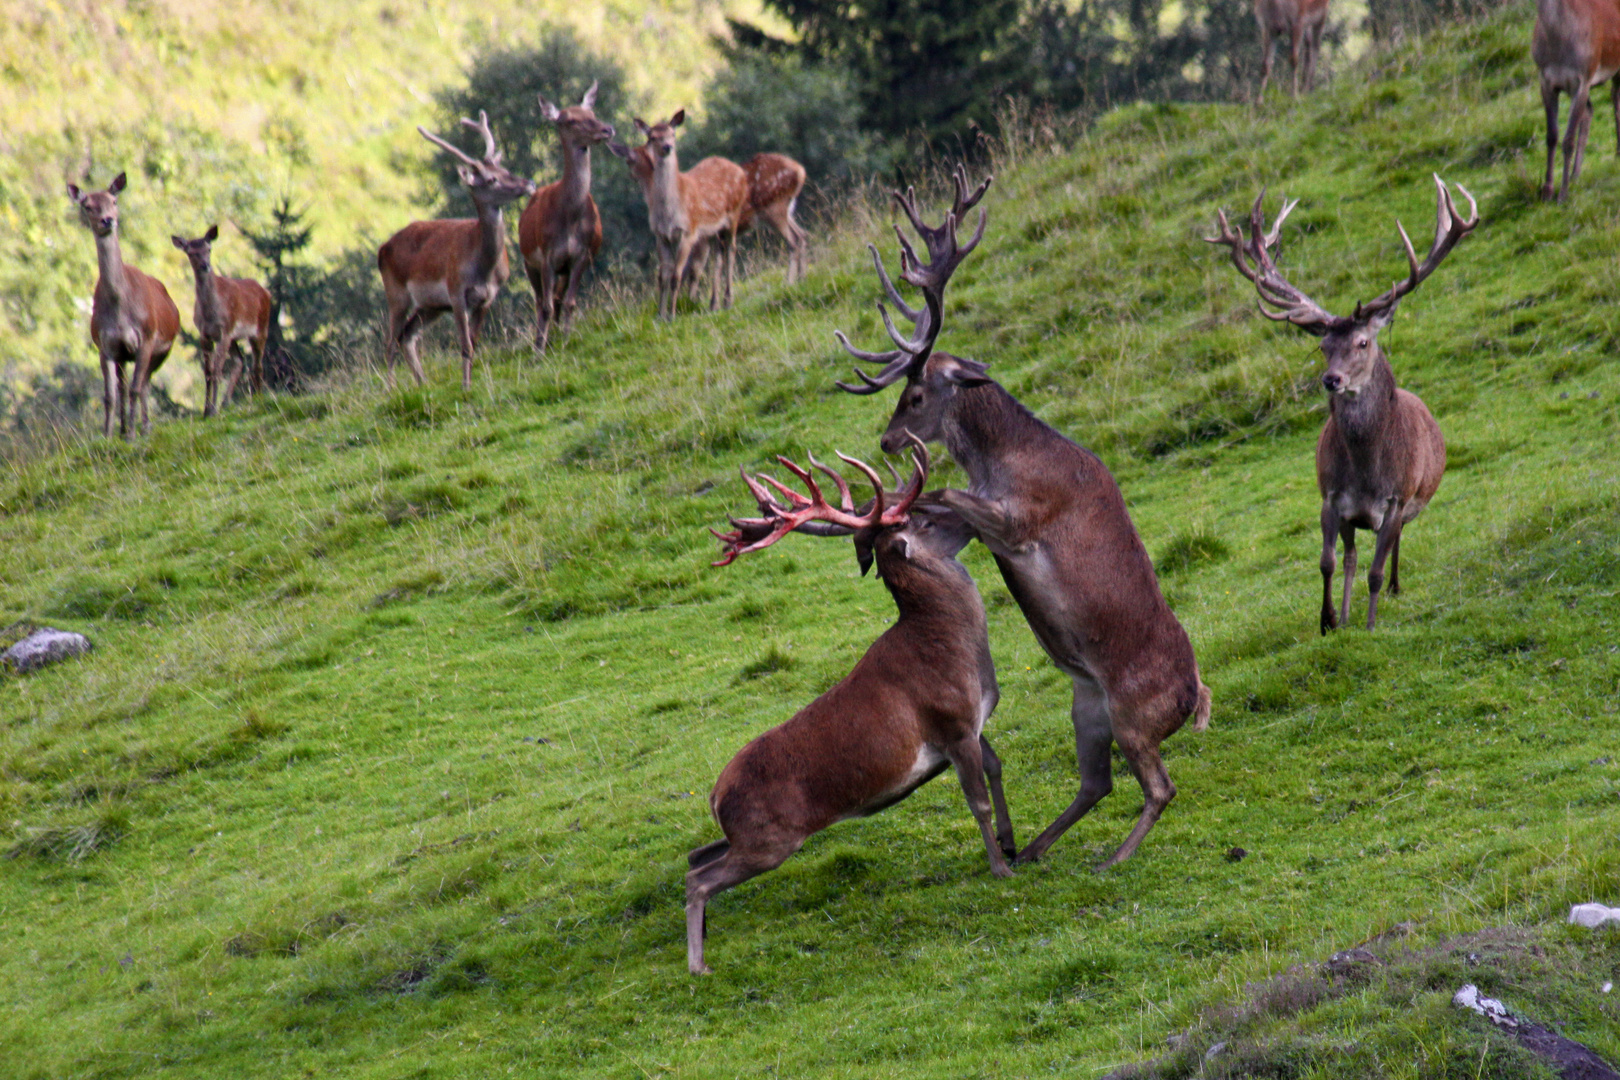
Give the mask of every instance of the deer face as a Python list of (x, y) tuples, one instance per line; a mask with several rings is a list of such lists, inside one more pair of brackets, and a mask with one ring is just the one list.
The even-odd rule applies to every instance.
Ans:
[(185, 253), (195, 273), (205, 275), (211, 272), (211, 245), (218, 237), (218, 226), (211, 226), (202, 238), (188, 240), (178, 236), (171, 236), (171, 241), (175, 247)]
[(920, 501), (914, 504), (905, 523), (877, 530), (861, 530), (854, 538), (858, 561), (864, 575), (875, 559), (880, 577), (884, 577), (884, 567), (899, 561), (911, 562), (952, 559), (975, 538), (975, 532), (958, 514), (942, 505)]
[(1330, 394), (1355, 397), (1366, 387), (1383, 355), (1376, 334), (1392, 320), (1394, 312), (1392, 308), (1369, 319), (1341, 320), (1346, 325), (1336, 326), (1323, 335), (1321, 346), (1327, 365), (1321, 381)]
[(99, 238), (110, 236), (116, 231), (118, 218), (117, 195), (126, 186), (126, 176), (121, 171), (104, 192), (83, 192), (76, 185), (69, 183), (67, 187), (68, 194), (78, 207), (80, 222)]
[(653, 162), (658, 163), (670, 157), (676, 151), (676, 135), (674, 129), (684, 123), (684, 109), (677, 111), (669, 120), (650, 126), (638, 118), (634, 120), (636, 128), (647, 140), (644, 149), (651, 155)]
[(480, 206), (498, 207), (533, 194), (537, 186), (532, 180), (514, 176), (499, 164), (492, 164), (486, 161), (474, 166), (458, 165), (458, 173), (474, 202)]
[(907, 432), (926, 442), (936, 442), (943, 438), (943, 421), (947, 410), (961, 389), (989, 382), (983, 364), (936, 352), (924, 364), (921, 371), (908, 375), (905, 386), (880, 444), (885, 453), (899, 453), (907, 445)]

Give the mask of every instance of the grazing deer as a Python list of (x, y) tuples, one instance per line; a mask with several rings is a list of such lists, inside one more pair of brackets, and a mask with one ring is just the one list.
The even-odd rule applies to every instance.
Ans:
[[(256, 394), (263, 390), (263, 356), (267, 342), (272, 303), (269, 292), (257, 281), (222, 277), (211, 268), (211, 245), (219, 236), (218, 227), (212, 224), (202, 237), (188, 240), (177, 235), (171, 236), (172, 243), (187, 256), (195, 275), (194, 323), (201, 339), (202, 362), (205, 376), (205, 417), (216, 415), (223, 404), (228, 404), (246, 364), (238, 346), (245, 346), (246, 362), (251, 363), (251, 387)], [(234, 365), (221, 393), (220, 385), (228, 355)]]
[[(78, 208), (80, 221), (95, 237), (99, 273), (94, 292), (90, 324), (90, 336), (98, 351), (103, 382), (104, 436), (111, 437), (113, 412), (116, 405), (120, 435), (128, 439), (138, 401), (142, 434), (150, 434), (150, 379), (168, 357), (180, 329), (178, 310), (162, 282), (123, 262), (119, 245), (117, 195), (126, 187), (126, 175), (121, 171), (104, 191), (86, 192), (68, 182), (67, 192)], [(126, 383), (124, 365), (133, 363), (133, 371)]]
[(1256, 97), (1257, 102), (1263, 98), (1273, 68), (1278, 38), (1285, 37), (1289, 40), (1293, 79), (1292, 96), (1298, 99), (1302, 72), (1307, 93), (1313, 88), (1315, 70), (1320, 51), (1321, 38), (1326, 25), (1328, 0), (1254, 0), (1254, 8), (1262, 39), (1262, 77)]
[(1545, 201), (1553, 198), (1554, 158), (1558, 143), (1558, 97), (1561, 91), (1571, 96), (1571, 106), (1563, 147), (1563, 174), (1556, 201), (1563, 203), (1581, 168), (1594, 109), (1589, 95), (1602, 82), (1611, 81), (1611, 95), (1616, 119), (1617, 147), (1620, 151), (1620, 5), (1613, 0), (1537, 0), (1538, 13), (1532, 39), (1532, 54), (1540, 73), (1540, 89), (1547, 120), (1547, 164), (1541, 196)]
[[(684, 122), (684, 109), (667, 120), (651, 126), (638, 118), (633, 122), (646, 139), (644, 146), (632, 149), (616, 141), (608, 143), (610, 151), (624, 159), (642, 188), (659, 258), (658, 307), (659, 318), (674, 318), (677, 296), (695, 245), (711, 238), (720, 245), (724, 277), (724, 307), (731, 306), (736, 234), (748, 207), (748, 176), (734, 163), (719, 157), (705, 158), (687, 172), (680, 172), (677, 158), (675, 129)], [(718, 268), (711, 288), (710, 311), (720, 306), (720, 272)]]
[[(1329, 394), (1329, 416), (1316, 445), (1316, 471), (1321, 498), (1323, 600), (1319, 623), (1323, 635), (1347, 619), (1357, 559), (1354, 533), (1359, 527), (1376, 533), (1376, 545), (1369, 576), (1368, 630), (1373, 630), (1386, 557), (1391, 561), (1390, 592), (1398, 595), (1398, 552), (1402, 530), (1430, 501), (1442, 478), (1447, 454), (1439, 426), (1418, 396), (1396, 386), (1391, 366), (1376, 337), (1393, 320), (1399, 300), (1420, 285), (1479, 220), (1473, 196), (1459, 186), (1470, 203), (1470, 219), (1461, 219), (1445, 184), (1435, 175), (1438, 205), (1435, 239), (1421, 266), (1403, 226), (1397, 223), (1409, 262), (1409, 276), (1375, 299), (1358, 305), (1350, 318), (1330, 314), (1281, 277), (1272, 258), (1284, 221), (1298, 201), (1286, 203), (1267, 233), (1264, 227), (1261, 192), (1251, 209), (1248, 241), (1229, 225), (1224, 210), (1218, 214), (1219, 235), (1206, 240), (1229, 247), (1237, 271), (1256, 285), (1263, 315), (1291, 323), (1322, 339), (1321, 348), (1328, 365), (1321, 381)], [(1336, 619), (1332, 603), (1332, 582), (1335, 566), (1335, 536), (1343, 540), (1345, 568), (1342, 605)]]
[[(804, 167), (784, 154), (760, 153), (744, 162), (742, 167), (749, 181), (749, 206), (739, 226), (739, 233), (750, 230), (756, 216), (765, 218), (789, 246), (788, 285), (804, 276), (807, 256), (808, 235), (793, 218), (797, 197), (805, 181)], [(709, 244), (705, 239), (694, 245), (682, 283), (696, 300), (700, 280), (708, 269)]]
[(1070, 826), (1112, 790), (1111, 745), (1117, 744), (1145, 793), (1145, 806), (1132, 832), (1104, 867), (1129, 859), (1175, 794), (1158, 746), (1191, 716), (1198, 731), (1206, 728), (1211, 705), (1187, 635), (1164, 600), (1151, 561), (1131, 521), (1118, 486), (1101, 460), (1045, 424), (986, 374), (986, 365), (932, 350), (941, 325), (944, 288), (953, 271), (983, 238), (986, 220), (983, 208), (973, 240), (959, 247), (956, 226), (991, 185), (988, 178), (970, 195), (965, 170), (957, 168), (954, 206), (937, 229), (922, 223), (913, 192), (893, 195), (929, 249), (925, 265), (900, 229), (902, 279), (923, 291), (924, 308), (912, 310), (901, 298), (873, 246), (872, 255), (885, 293), (915, 328), (911, 339), (903, 338), (880, 302), (879, 309), (896, 349), (879, 355), (855, 349), (841, 331), (835, 336), (854, 357), (886, 365), (876, 377), (855, 369), (863, 385), (836, 384), (850, 393), (871, 394), (905, 378), (900, 400), (880, 443), (885, 452), (897, 452), (910, 437), (942, 442), (970, 479), (967, 491), (945, 490), (938, 499), (962, 517), (991, 551), (1016, 602), (1050, 659), (1074, 682), (1072, 717), (1083, 786), (1072, 804), (1016, 858), (1021, 863), (1038, 859)]
[(425, 325), (448, 310), (454, 315), (463, 362), (463, 389), (470, 389), (473, 356), (484, 317), (510, 275), (502, 207), (536, 191), (530, 179), (514, 177), (504, 166), (484, 111), (476, 122), (463, 117), (461, 123), (481, 132), (486, 146), (483, 159), (474, 159), (440, 137), (418, 126), (419, 134), (459, 159), (458, 173), (477, 209), (477, 218), (416, 221), (395, 234), (379, 248), (378, 261), (389, 309), (387, 377), (391, 387), (396, 353), (401, 347), (418, 386), (425, 382), (417, 349)]
[(972, 578), (954, 556), (971, 540), (971, 531), (950, 511), (916, 502), (928, 470), (926, 450), (916, 443), (913, 480), (891, 505), (876, 474), (862, 462), (841, 456), (870, 479), (877, 495), (864, 514), (855, 511), (843, 477), (811, 459), (838, 486), (842, 508), (829, 506), (811, 475), (785, 458), (777, 459), (809, 487), (809, 499), (764, 476), (789, 502), (784, 506), (743, 473), (767, 517), (736, 522), (737, 531), (720, 536), (726, 550), (718, 565), (776, 542), (790, 531), (829, 522), (839, 532), (853, 531), (863, 574), (874, 561), (899, 610), (898, 620), (873, 643), (848, 676), (784, 723), (752, 740), (723, 769), (710, 795), (710, 809), (726, 837), (690, 852), (686, 908), (689, 971), (708, 974), (704, 961), (705, 905), (715, 894), (783, 864), (812, 835), (840, 820), (871, 815), (900, 801), (946, 768), (954, 765), (996, 877), (1012, 875), (1006, 860), (1016, 848), (1000, 782), (1001, 764), (981, 732), (999, 697), (982, 602)]
[(536, 314), (535, 350), (545, 352), (552, 322), (559, 321), (564, 334), (571, 328), (581, 278), (600, 250), (603, 237), (600, 213), (591, 194), (591, 147), (615, 137), (615, 127), (598, 119), (593, 112), (599, 84), (594, 80), (578, 105), (562, 109), (541, 96), (539, 101), (544, 117), (556, 126), (563, 155), (563, 178), (538, 189), (519, 218), (519, 242), (534, 295)]

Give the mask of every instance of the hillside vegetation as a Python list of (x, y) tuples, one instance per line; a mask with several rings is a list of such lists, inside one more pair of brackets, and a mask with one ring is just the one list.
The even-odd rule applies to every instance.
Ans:
[[(1165, 744), (1179, 796), (1130, 863), (1096, 874), (1141, 807), (1130, 774), (1038, 864), (995, 881), (958, 788), (945, 777), (883, 814), (818, 834), (788, 864), (709, 905), (708, 979), (685, 975), (681, 882), (687, 850), (716, 837), (704, 795), (733, 752), (843, 676), (894, 611), (844, 543), (797, 536), (719, 571), (706, 528), (749, 506), (735, 469), (806, 451), (872, 454), (894, 397), (852, 398), (831, 387), (849, 368), (831, 330), (879, 341), (867, 239), (892, 252), (887, 209), (854, 207), (792, 290), (769, 268), (743, 282), (733, 311), (655, 324), (649, 297), (595, 309), (550, 357), (486, 350), (468, 394), (442, 354), (427, 388), (386, 390), (364, 370), (316, 394), (248, 402), (215, 421), (168, 421), (137, 444), (73, 437), (0, 473), (3, 619), (83, 629), (97, 644), (88, 658), (0, 685), (0, 970), (0, 1061), (16, 1076), (1087, 1077), (1163, 1056), (1146, 1076), (1545, 1077), (1553, 1074), (1448, 1002), (1463, 980), (1620, 1061), (1620, 938), (1563, 926), (1568, 903), (1614, 897), (1620, 878), (1620, 639), (1616, 374), (1620, 173), (1602, 123), (1570, 206), (1537, 202), (1542, 140), (1526, 12), (1513, 11), (1378, 52), (1298, 106), (1133, 106), (1080, 134), (1027, 128), (998, 157), (987, 238), (951, 283), (941, 347), (986, 361), (1003, 385), (1113, 468), (1215, 696), (1211, 728)], [(1426, 399), (1448, 437), (1450, 471), (1403, 544), (1402, 595), (1380, 605), (1378, 630), (1317, 635), (1319, 533), (1311, 452), (1324, 410), (1314, 341), (1255, 316), (1252, 289), (1202, 237), (1261, 188), (1302, 200), (1282, 235), (1288, 277), (1336, 312), (1384, 289), (1405, 266), (1393, 219), (1425, 238), (1433, 222), (1432, 171), (1476, 193), (1483, 221), (1382, 335), (1400, 382)], [(1067, 680), (1045, 660), (982, 548), (963, 555), (985, 596), (1004, 697), (990, 724), (1021, 841), (1066, 807), (1076, 788)], [(1381, 961), (1332, 980), (1313, 965), (1370, 938)]]

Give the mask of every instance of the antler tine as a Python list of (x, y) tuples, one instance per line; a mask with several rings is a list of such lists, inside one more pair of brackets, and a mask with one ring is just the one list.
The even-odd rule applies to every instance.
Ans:
[(841, 475), (826, 465), (815, 459), (814, 455), (806, 453), (812, 466), (821, 471), (833, 480), (840, 494), (840, 508), (846, 511), (853, 512), (854, 506), (851, 493), (847, 483)]
[(968, 211), (980, 201), (993, 182), (993, 174), (988, 175), (972, 193), (968, 194), (968, 179), (965, 164), (958, 163), (953, 172), (957, 193), (953, 209), (958, 221), (962, 219)]
[(1408, 261), (1409, 273), (1407, 279), (1395, 283), (1389, 290), (1370, 301), (1357, 305), (1355, 315), (1357, 319), (1392, 308), (1402, 298), (1416, 289), (1439, 265), (1456, 245), (1479, 224), (1477, 201), (1460, 183), (1459, 188), (1470, 202), (1470, 215), (1466, 220), (1459, 215), (1449, 190), (1438, 174), (1432, 174), (1437, 190), (1437, 203), (1435, 236), (1428, 255), (1419, 263), (1409, 237), (1398, 218), (1396, 223)]
[(878, 308), (886, 330), (892, 340), (902, 352), (910, 356), (917, 356), (922, 350), (923, 344), (932, 340), (930, 333), (932, 319), (923, 320), (919, 319), (914, 322), (915, 337), (909, 339), (902, 336), (884, 306), (880, 301)]
[(785, 509), (752, 477), (739, 465), (739, 472), (744, 482), (756, 500), (762, 512), (768, 512), (773, 509)]
[(1248, 239), (1244, 240), (1241, 227), (1233, 228), (1222, 209), (1218, 211), (1218, 236), (1205, 238), (1206, 242), (1226, 245), (1230, 248), (1233, 264), (1244, 277), (1254, 283), (1259, 296), (1261, 313), (1273, 321), (1288, 321), (1313, 333), (1324, 333), (1337, 319), (1282, 277), (1270, 255), (1278, 243), (1283, 222), (1298, 204), (1298, 200), (1286, 201), (1269, 231), (1265, 228), (1263, 203), (1267, 189), (1263, 186), (1250, 210)]
[(419, 125), (417, 129), (422, 136), (461, 160), (465, 164), (476, 167), (482, 164), (448, 141)]
[[(918, 309), (911, 308), (904, 300), (887, 274), (876, 245), (869, 243), (868, 247), (873, 259), (876, 271), (889, 299), (902, 314), (915, 323), (920, 313)], [(900, 240), (905, 243), (903, 233)]]
[[(864, 351), (852, 345), (842, 331), (835, 330), (834, 335), (848, 352), (856, 358), (865, 362), (888, 364), (904, 355), (900, 350), (892, 350), (881, 353)], [(856, 373), (870, 384), (878, 388), (889, 385), (889, 382), (884, 382), (879, 385), (873, 384), (871, 379), (856, 369)]]
[(915, 186), (908, 186), (904, 194), (897, 190), (892, 191), (892, 195), (919, 234), (926, 234), (927, 228), (922, 221), (916, 203)]
[(866, 516), (866, 524), (878, 524), (884, 515), (885, 493), (880, 476), (865, 462), (836, 451), (836, 455), (846, 463), (860, 470), (874, 487), (875, 499), (872, 508)]
[(489, 125), (486, 111), (480, 110), (479, 119), (476, 123), (465, 117), (461, 119), (461, 123), (478, 131), (483, 137), (485, 144), (484, 162), (492, 164), (498, 163), (502, 159)]
[(926, 446), (920, 438), (907, 429), (905, 433), (910, 447), (914, 470), (911, 481), (903, 491), (901, 499), (890, 511), (890, 515), (897, 521), (905, 516), (922, 491), (929, 471), (929, 454)]
[[(801, 530), (819, 535), (844, 535), (877, 523), (882, 510), (882, 486), (870, 469), (861, 463), (844, 458), (860, 467), (874, 481), (878, 496), (874, 511), (866, 515), (857, 515), (850, 508), (853, 501), (846, 482), (833, 470), (811, 457), (812, 465), (832, 477), (838, 485), (842, 507), (836, 508), (828, 504), (811, 474), (784, 456), (776, 459), (807, 485), (812, 495), (809, 499), (762, 472), (751, 478), (744, 469), (742, 475), (766, 517), (754, 519), (728, 518), (734, 530), (726, 534), (710, 530), (725, 546), (720, 560), (711, 565), (726, 566), (738, 555), (758, 550), (775, 543), (789, 532)], [(783, 506), (765, 491), (761, 481), (783, 493), (790, 501), (792, 509)]]

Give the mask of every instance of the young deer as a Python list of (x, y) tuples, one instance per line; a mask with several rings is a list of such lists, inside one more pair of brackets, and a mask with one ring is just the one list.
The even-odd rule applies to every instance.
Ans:
[(786, 283), (791, 284), (805, 275), (809, 234), (794, 220), (795, 203), (806, 181), (805, 167), (791, 158), (777, 153), (759, 153), (741, 165), (749, 184), (749, 204), (741, 228), (749, 227), (756, 216), (770, 223), (790, 249)]
[(1537, 19), (1533, 33), (1532, 54), (1540, 73), (1540, 89), (1547, 120), (1547, 164), (1541, 196), (1545, 201), (1553, 198), (1554, 158), (1558, 143), (1558, 97), (1561, 91), (1571, 96), (1571, 105), (1563, 149), (1563, 174), (1556, 201), (1563, 203), (1581, 168), (1594, 110), (1589, 94), (1597, 85), (1610, 80), (1618, 143), (1620, 139), (1620, 5), (1613, 0), (1537, 0)]
[[(1473, 197), (1460, 187), (1470, 203), (1470, 219), (1462, 220), (1444, 183), (1435, 175), (1438, 205), (1435, 237), (1427, 258), (1420, 265), (1404, 228), (1397, 222), (1409, 262), (1410, 276), (1380, 296), (1357, 306), (1351, 318), (1332, 315), (1282, 278), (1272, 258), (1284, 221), (1298, 201), (1286, 203), (1266, 233), (1260, 192), (1251, 210), (1248, 241), (1219, 212), (1219, 235), (1206, 240), (1229, 247), (1235, 268), (1256, 286), (1263, 314), (1276, 321), (1287, 321), (1322, 339), (1321, 348), (1328, 365), (1321, 381), (1329, 393), (1329, 416), (1316, 445), (1316, 472), (1321, 498), (1323, 598), (1319, 624), (1323, 635), (1347, 619), (1357, 559), (1354, 531), (1359, 528), (1375, 532), (1376, 544), (1369, 576), (1368, 630), (1374, 629), (1385, 560), (1390, 559), (1390, 593), (1399, 594), (1399, 544), (1403, 527), (1418, 516), (1436, 492), (1446, 464), (1445, 445), (1438, 425), (1419, 397), (1398, 387), (1376, 335), (1393, 320), (1399, 300), (1420, 285), (1479, 220)], [(1345, 568), (1342, 603), (1336, 619), (1332, 603), (1336, 536), (1343, 540)]]
[[(120, 435), (128, 439), (138, 401), (142, 434), (150, 434), (150, 380), (169, 355), (179, 331), (179, 312), (162, 282), (123, 262), (119, 245), (117, 196), (126, 186), (126, 175), (121, 171), (103, 192), (86, 192), (69, 182), (67, 192), (78, 208), (80, 221), (95, 237), (99, 275), (94, 291), (90, 325), (91, 338), (98, 351), (103, 382), (104, 436), (111, 437), (115, 402)], [(133, 364), (133, 372), (126, 383), (124, 364)]]
[[(646, 139), (644, 146), (632, 149), (617, 141), (608, 143), (610, 151), (624, 159), (642, 187), (659, 259), (658, 317), (672, 319), (675, 313), (676, 299), (695, 245), (710, 238), (720, 245), (724, 277), (724, 307), (731, 306), (736, 235), (748, 206), (749, 187), (746, 174), (734, 163), (719, 157), (705, 158), (687, 172), (680, 172), (677, 158), (675, 129), (685, 121), (682, 109), (666, 121), (650, 126), (638, 118), (633, 122)], [(718, 269), (711, 289), (710, 310), (720, 307), (720, 282)]]
[(1256, 96), (1256, 102), (1262, 99), (1272, 73), (1278, 38), (1288, 37), (1293, 76), (1292, 95), (1298, 99), (1302, 73), (1307, 93), (1313, 88), (1315, 70), (1320, 51), (1320, 43), (1327, 19), (1328, 0), (1254, 0), (1254, 8), (1262, 39), (1262, 77)]
[(1146, 801), (1138, 822), (1104, 867), (1129, 859), (1175, 794), (1158, 746), (1191, 716), (1199, 732), (1207, 726), (1211, 706), (1188, 637), (1162, 597), (1151, 562), (1130, 518), (1118, 487), (1101, 460), (1045, 424), (986, 374), (986, 365), (932, 350), (941, 325), (944, 288), (954, 270), (983, 237), (986, 219), (981, 208), (976, 234), (966, 246), (957, 245), (956, 225), (987, 191), (989, 178), (970, 194), (965, 173), (957, 168), (955, 205), (937, 229), (922, 223), (913, 192), (893, 195), (929, 249), (925, 265), (900, 230), (902, 279), (922, 290), (925, 306), (915, 310), (905, 304), (871, 248), (884, 292), (915, 327), (912, 339), (902, 337), (880, 302), (880, 313), (897, 349), (880, 355), (857, 350), (840, 331), (836, 338), (858, 359), (887, 365), (876, 377), (855, 370), (864, 385), (836, 384), (850, 393), (872, 394), (904, 378), (905, 386), (880, 446), (893, 453), (910, 437), (942, 442), (970, 479), (967, 491), (946, 490), (938, 498), (963, 518), (993, 554), (1009, 589), (1044, 650), (1073, 681), (1072, 719), (1083, 785), (1071, 805), (1016, 858), (1021, 863), (1038, 859), (1069, 827), (1112, 790), (1111, 745), (1117, 744), (1143, 790)]
[(392, 386), (396, 353), (401, 347), (418, 386), (425, 382), (417, 349), (424, 326), (448, 310), (454, 315), (463, 362), (463, 389), (470, 389), (473, 356), (484, 317), (510, 275), (502, 207), (536, 191), (530, 179), (515, 177), (504, 167), (485, 113), (481, 111), (478, 122), (463, 117), (461, 123), (481, 132), (486, 146), (483, 159), (474, 159), (438, 136), (418, 126), (419, 134), (459, 159), (458, 172), (477, 209), (477, 218), (416, 221), (395, 234), (379, 248), (378, 265), (388, 303), (387, 379)]
[[(263, 356), (267, 341), (272, 304), (269, 292), (255, 280), (221, 277), (211, 267), (211, 244), (219, 237), (218, 227), (211, 225), (202, 237), (188, 240), (177, 235), (171, 236), (172, 243), (188, 257), (195, 275), (194, 323), (200, 336), (205, 380), (205, 417), (216, 415), (222, 406), (230, 403), (236, 384), (245, 368), (241, 346), (245, 346), (246, 361), (251, 363), (251, 387), (256, 394), (263, 390)], [(220, 385), (228, 355), (234, 365), (221, 393)]]
[(615, 127), (597, 119), (593, 111), (599, 83), (594, 81), (579, 105), (562, 109), (540, 96), (539, 101), (544, 117), (556, 126), (563, 155), (563, 178), (538, 189), (521, 215), (519, 226), (520, 249), (534, 294), (536, 314), (535, 350), (545, 352), (552, 322), (559, 321), (564, 334), (571, 328), (580, 280), (600, 250), (603, 237), (600, 213), (591, 194), (591, 148), (614, 137)]
[(954, 765), (996, 877), (1011, 876), (1006, 860), (1016, 848), (1000, 782), (1001, 764), (981, 732), (999, 697), (984, 611), (977, 587), (955, 556), (971, 538), (971, 531), (950, 511), (916, 501), (927, 473), (927, 453), (918, 442), (913, 450), (914, 478), (891, 505), (876, 474), (862, 462), (839, 455), (867, 476), (877, 495), (864, 514), (853, 510), (848, 486), (837, 473), (814, 461), (838, 486), (842, 508), (829, 506), (810, 474), (784, 458), (777, 459), (809, 487), (809, 499), (764, 476), (789, 502), (778, 503), (757, 481), (742, 474), (768, 517), (734, 522), (737, 531), (719, 536), (726, 548), (718, 566), (775, 542), (791, 531), (829, 522), (835, 532), (853, 531), (862, 573), (873, 563), (897, 604), (899, 618), (870, 647), (848, 676), (787, 721), (752, 740), (723, 769), (709, 797), (711, 811), (726, 837), (690, 852), (686, 908), (689, 970), (704, 975), (705, 904), (716, 894), (782, 864), (813, 834), (840, 820), (871, 815), (898, 802), (945, 769)]

